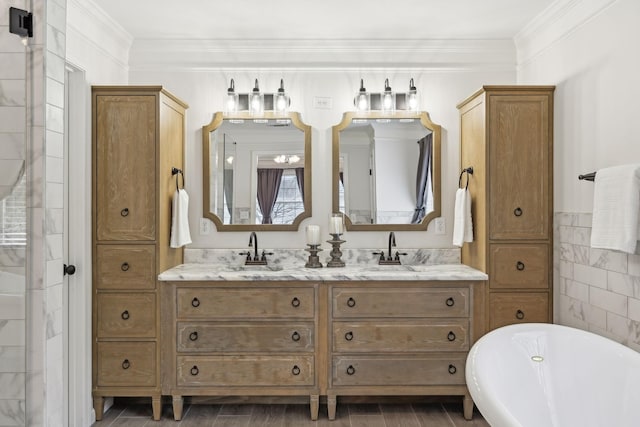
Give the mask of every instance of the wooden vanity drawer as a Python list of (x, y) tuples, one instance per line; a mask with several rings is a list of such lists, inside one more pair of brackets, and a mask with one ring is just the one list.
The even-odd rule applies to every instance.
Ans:
[(97, 286), (100, 289), (155, 289), (156, 284), (155, 265), (155, 245), (97, 245), (97, 258), (96, 262), (97, 270), (96, 274)]
[(97, 386), (103, 386), (136, 387), (140, 386), (151, 387), (156, 386), (156, 346), (154, 342), (97, 342)]
[(461, 320), (417, 322), (337, 322), (333, 322), (333, 351), (354, 353), (367, 352), (426, 352), (449, 351), (467, 351), (469, 347), (469, 320)]
[(490, 277), (490, 288), (543, 288), (545, 289), (549, 287), (549, 246), (545, 244), (491, 244), (491, 257), (492, 267)]
[(491, 316), (490, 325), (490, 329), (494, 329), (503, 326), (517, 323), (540, 322), (550, 322), (549, 309), (549, 297), (547, 292), (515, 293), (498, 292), (500, 293), (491, 293), (490, 298), (490, 310)]
[(97, 338), (152, 338), (156, 336), (156, 300), (155, 293), (97, 293)]
[(333, 318), (376, 317), (469, 317), (469, 288), (414, 288), (390, 287), (388, 288), (333, 288)]
[(245, 288), (177, 288), (177, 318), (192, 319), (219, 319), (223, 318), (234, 319), (261, 318), (314, 318), (315, 288), (293, 287), (282, 287), (256, 288), (249, 287)]
[(290, 323), (284, 324), (270, 323), (210, 324), (199, 322), (177, 322), (177, 352), (217, 352), (221, 353), (244, 352), (312, 352), (314, 348), (314, 328), (313, 323)]
[(449, 356), (377, 356), (334, 356), (332, 363), (332, 382), (334, 386), (422, 386), (445, 385), (458, 385), (465, 384), (465, 369), (466, 353)]
[(281, 355), (277, 356), (177, 356), (177, 386), (218, 386), (223, 387), (246, 386), (307, 386), (314, 385), (314, 359), (313, 355), (303, 356), (294, 356)]

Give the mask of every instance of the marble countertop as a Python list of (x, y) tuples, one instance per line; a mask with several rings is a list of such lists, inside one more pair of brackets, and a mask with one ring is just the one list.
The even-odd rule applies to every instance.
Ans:
[(308, 268), (296, 265), (281, 265), (251, 266), (207, 263), (187, 263), (179, 265), (164, 272), (159, 275), (159, 281), (312, 281), (340, 281), (413, 280), (476, 281), (487, 280), (488, 276), (483, 272), (462, 264), (408, 265), (376, 265), (366, 264), (332, 268)]

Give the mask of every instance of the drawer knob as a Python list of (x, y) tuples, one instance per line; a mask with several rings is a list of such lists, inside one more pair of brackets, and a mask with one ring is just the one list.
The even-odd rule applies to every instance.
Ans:
[(350, 375), (354, 375), (355, 373), (355, 368), (351, 365), (349, 365), (346, 371), (347, 374)]
[(457, 372), (457, 368), (452, 364), (450, 364), (448, 368), (448, 372), (452, 375), (456, 373)]
[(122, 209), (120, 213), (122, 217), (127, 217), (129, 214), (129, 209), (127, 208), (123, 208), (125, 209)]
[(199, 370), (197, 366), (195, 364), (190, 370), (190, 374), (193, 376), (195, 376), (199, 374)]
[(194, 307), (199, 307), (200, 303), (199, 299), (196, 297), (195, 296), (192, 300), (191, 305)]
[(451, 297), (449, 297), (448, 299), (447, 297), (446, 304), (449, 308), (450, 307), (454, 306), (455, 302), (453, 298)]
[(525, 264), (522, 262), (517, 260), (516, 267), (518, 271), (523, 271), (525, 268)]
[(345, 339), (348, 341), (352, 341), (354, 336), (352, 331), (350, 331), (345, 334)]
[(189, 338), (192, 341), (196, 341), (198, 338), (198, 332), (196, 331), (194, 331), (190, 333)]
[(523, 311), (519, 309), (516, 312), (516, 318), (520, 320), (524, 319), (525, 315)]
[(452, 331), (450, 331), (447, 336), (447, 339), (450, 341), (454, 341), (456, 338), (456, 336), (454, 332)]
[(298, 297), (294, 297), (291, 302), (291, 305), (296, 308), (300, 306), (301, 302)]
[(126, 310), (122, 312), (121, 317), (124, 320), (128, 320), (130, 317), (130, 312), (129, 314), (128, 310)]
[(518, 207), (514, 209), (514, 214), (516, 217), (520, 217), (523, 213), (523, 210), (519, 207)]
[(356, 304), (355, 298), (349, 297), (347, 301), (347, 306), (350, 307), (354, 307)]
[(291, 337), (292, 340), (296, 342), (300, 341), (301, 337), (299, 333), (296, 331), (294, 331)]
[(125, 368), (125, 370), (130, 368), (130, 364), (131, 365), (129, 360), (127, 359), (125, 359), (122, 363), (122, 365), (121, 365), (124, 370)]
[(300, 368), (296, 365), (294, 365), (291, 372), (292, 372), (292, 374), (296, 376), (300, 374), (301, 372)]
[(128, 271), (130, 267), (129, 263), (125, 262), (121, 264), (121, 270), (124, 272)]

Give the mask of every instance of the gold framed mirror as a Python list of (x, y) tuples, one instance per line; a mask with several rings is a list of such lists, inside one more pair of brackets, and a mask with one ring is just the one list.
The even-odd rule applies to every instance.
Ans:
[(346, 112), (341, 122), (332, 128), (332, 191), (333, 195), (332, 202), (333, 212), (344, 212), (347, 231), (399, 231), (426, 230), (430, 221), (441, 215), (441, 127), (431, 121), (427, 112), (403, 112), (391, 113), (372, 112), (366, 113)]
[(246, 113), (238, 113), (231, 116), (217, 111), (210, 122), (202, 128), (203, 148), (203, 215), (214, 222), (218, 231), (297, 231), (302, 220), (311, 216), (311, 127), (301, 121), (299, 113), (291, 112), (285, 115), (266, 113), (259, 118)]

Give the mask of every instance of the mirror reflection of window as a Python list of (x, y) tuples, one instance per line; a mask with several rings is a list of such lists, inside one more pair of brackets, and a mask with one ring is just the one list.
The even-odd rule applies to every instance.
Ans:
[(22, 246), (26, 244), (26, 179), (24, 173), (22, 177), (13, 188), (11, 194), (0, 201), (0, 246)]
[[(303, 195), (301, 191), (301, 180), (304, 172), (304, 168), (296, 168), (294, 169), (283, 169), (279, 187), (276, 198), (271, 211), (271, 224), (290, 224), (300, 214), (304, 211), (304, 206)], [(264, 217), (260, 208), (260, 204), (256, 202), (256, 224), (264, 224)]]

